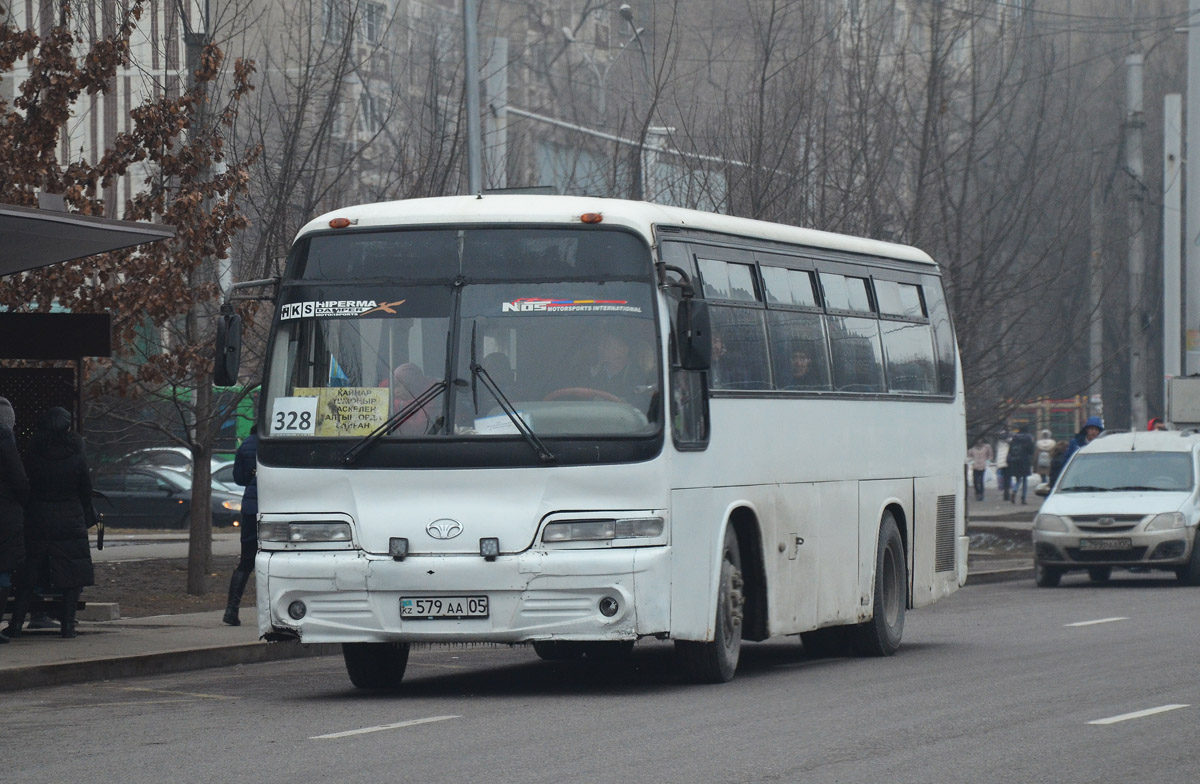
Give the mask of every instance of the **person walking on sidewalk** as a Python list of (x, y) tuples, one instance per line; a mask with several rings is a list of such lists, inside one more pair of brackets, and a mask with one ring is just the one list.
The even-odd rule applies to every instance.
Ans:
[(1015, 504), (1017, 500), (1018, 488), (1020, 492), (1021, 504), (1027, 504), (1027, 487), (1028, 477), (1032, 469), (1032, 463), (1035, 446), (1034, 440), (1029, 431), (1029, 425), (1023, 424), (1016, 435), (1011, 440), (1008, 456), (1008, 465), (1010, 476), (1012, 477), (1011, 502)]
[[(13, 585), (13, 577), (25, 558), (24, 505), (28, 496), (29, 482), (16, 446), (14, 433), (15, 413), (8, 398), (0, 397), (0, 617), (2, 617)], [(7, 643), (10, 639), (0, 632), (0, 644)]]
[(968, 451), (968, 457), (971, 462), (975, 501), (980, 502), (984, 501), (985, 489), (985, 475), (988, 463), (993, 456), (991, 446), (981, 436)]
[(28, 449), (29, 500), (26, 511), (27, 565), (22, 574), (10, 624), (5, 631), (9, 637), (19, 636), (37, 584), (48, 584), (62, 593), (62, 605), (60, 635), (65, 638), (76, 637), (76, 610), (82, 588), (95, 584), (87, 529), (95, 525), (97, 518), (92, 499), (92, 490), (82, 437), (71, 431), (71, 414), (61, 407), (51, 407), (43, 416)]
[(1003, 500), (1008, 501), (1010, 497), (1011, 478), (1008, 467), (1008, 459), (1010, 434), (1006, 431), (1001, 433), (997, 443), (995, 452), (996, 458), (996, 470), (998, 486), (1003, 492)]
[(1091, 416), (1086, 421), (1084, 426), (1079, 433), (1076, 434), (1069, 443), (1064, 462), (1064, 466), (1069, 461), (1076, 451), (1090, 443), (1102, 433), (1104, 429), (1103, 420), (1098, 416)]
[(1040, 437), (1035, 443), (1036, 450), (1035, 469), (1043, 483), (1048, 482), (1052, 458), (1051, 454), (1056, 444), (1052, 431), (1044, 428), (1040, 433)]
[(236, 451), (233, 474), (236, 483), (245, 487), (240, 514), (241, 522), (241, 557), (231, 577), (226, 609), (222, 620), (226, 625), (240, 626), (239, 611), (240, 604), (247, 583), (253, 573), (258, 541), (257, 522), (257, 511), (256, 454), (258, 438), (256, 424)]

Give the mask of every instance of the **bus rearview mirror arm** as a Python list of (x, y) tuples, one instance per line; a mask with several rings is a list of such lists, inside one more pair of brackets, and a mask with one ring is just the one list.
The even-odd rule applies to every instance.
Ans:
[[(238, 383), (242, 342), (242, 318), (234, 311), (233, 301), (254, 300), (274, 301), (277, 297), (280, 278), (273, 278), (239, 282), (232, 285), (224, 301), (221, 305), (216, 328), (216, 339), (213, 376), (213, 383), (218, 386), (232, 386)], [(249, 295), (238, 295), (239, 290), (261, 288), (272, 285), (272, 290), (269, 294)]]
[[(675, 342), (678, 352), (679, 365), (682, 369), (694, 371), (707, 371), (711, 364), (711, 341), (709, 315), (706, 302), (695, 297), (695, 289), (686, 271), (676, 266), (660, 262), (656, 265), (659, 275), (660, 285), (667, 287), (679, 287), (680, 299), (674, 321)], [(666, 272), (673, 272), (679, 276), (679, 280), (668, 278)]]

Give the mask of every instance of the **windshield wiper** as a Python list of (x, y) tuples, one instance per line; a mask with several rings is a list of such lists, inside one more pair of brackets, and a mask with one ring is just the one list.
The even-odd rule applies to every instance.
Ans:
[(1100, 487), (1085, 485), (1076, 485), (1061, 488), (1058, 492), (1107, 492), (1113, 489), (1112, 488)]
[(520, 433), (534, 450), (543, 462), (553, 462), (557, 459), (548, 449), (538, 436), (533, 432), (520, 416), (507, 398), (495, 383), (486, 369), (475, 361), (473, 356), (470, 368), (474, 378), (481, 379), (488, 390), (495, 398), (502, 409)]
[(1139, 485), (1132, 485), (1128, 486), (1122, 486), (1111, 488), (1114, 491), (1171, 491), (1170, 488), (1155, 487)]
[(342, 455), (342, 463), (348, 465), (353, 464), (359, 456), (384, 436), (396, 429), (444, 391), (449, 385), (444, 379), (433, 384), (409, 403), (397, 411), (378, 427), (353, 445)]

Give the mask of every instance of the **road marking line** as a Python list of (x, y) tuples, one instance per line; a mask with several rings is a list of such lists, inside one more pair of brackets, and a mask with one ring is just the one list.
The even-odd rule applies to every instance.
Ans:
[(90, 703), (83, 707), (93, 708), (102, 707), (129, 706), (135, 706), (159, 704), (188, 704), (197, 702), (199, 700), (180, 698), (177, 699), (139, 700), (117, 701)]
[(1188, 707), (1191, 706), (1187, 704), (1171, 704), (1154, 708), (1146, 709), (1103, 719), (1086, 722), (1091, 725), (1108, 725), (1129, 720), (1140, 718)]
[(1065, 627), (1080, 627), (1107, 623), (1126, 620), (1130, 619), (1127, 617), (1109, 617), (1111, 618), (1106, 618), (1088, 621), (1064, 624)]
[(309, 737), (310, 740), (322, 739), (334, 739), (406, 727), (452, 719), (461, 718), (457, 715), (445, 715), (412, 720), (390, 724)]
[(145, 687), (121, 687), (121, 690), (126, 691), (175, 695), (204, 699), (229, 700), (238, 699), (238, 696), (228, 695), (220, 695), (200, 693), (195, 693), (175, 690), (157, 689)]

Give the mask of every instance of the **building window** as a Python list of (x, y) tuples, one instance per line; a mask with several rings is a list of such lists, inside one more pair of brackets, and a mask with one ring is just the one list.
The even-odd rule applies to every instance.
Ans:
[(367, 92), (362, 92), (360, 99), (360, 107), (361, 129), (367, 133), (374, 134), (381, 130), (383, 122), (384, 114), (381, 100)]
[(338, 41), (344, 40), (347, 31), (346, 16), (346, 9), (343, 0), (323, 0), (322, 26), (325, 40)]
[(386, 6), (380, 3), (367, 2), (363, 7), (363, 27), (365, 40), (371, 44), (378, 44), (382, 42), (384, 31)]

